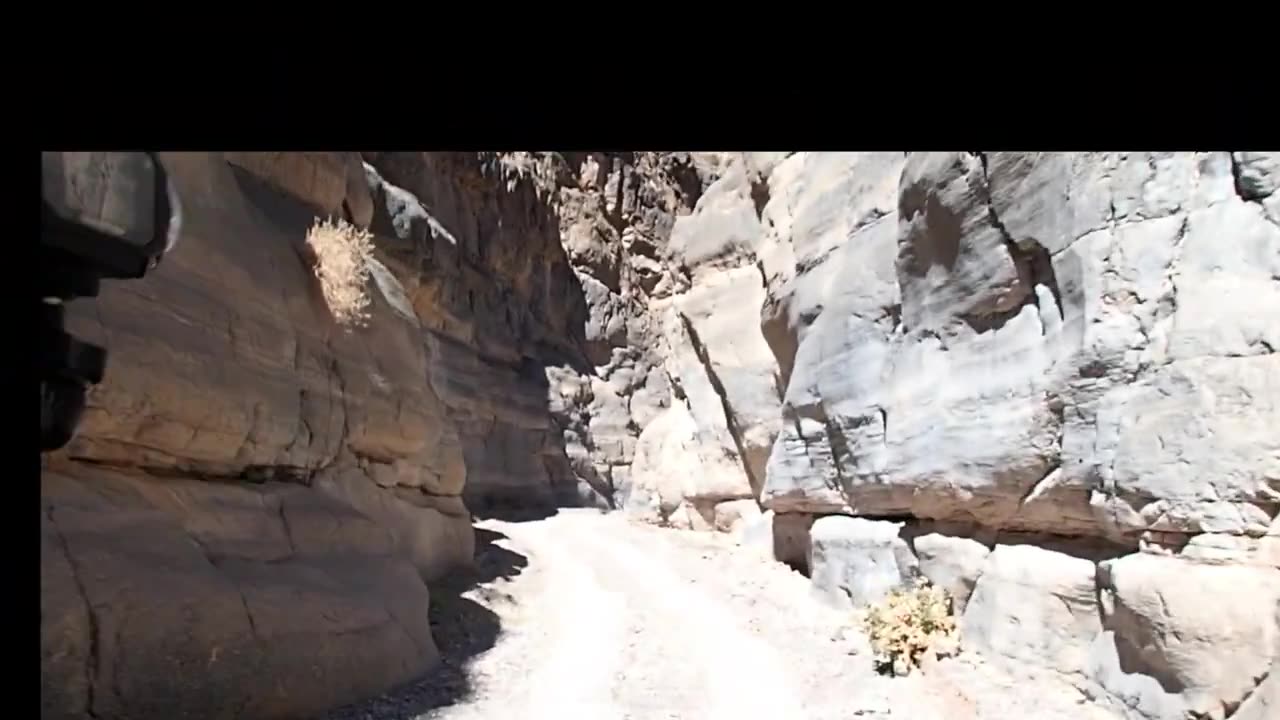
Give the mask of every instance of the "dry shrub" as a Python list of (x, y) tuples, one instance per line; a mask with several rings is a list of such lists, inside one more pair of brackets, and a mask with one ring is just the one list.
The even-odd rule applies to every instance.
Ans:
[(942, 589), (932, 585), (921, 576), (913, 587), (895, 589), (880, 603), (868, 608), (864, 621), (877, 666), (883, 672), (890, 672), (894, 675), (906, 675), (919, 666), (928, 655), (943, 656), (954, 654), (958, 649), (958, 638), (949, 595)]
[(370, 299), (367, 288), (370, 271), (369, 262), (373, 253), (372, 237), (369, 232), (340, 219), (335, 222), (331, 219), (323, 221), (318, 219), (307, 234), (306, 241), (314, 257), (314, 272), (320, 283), (325, 300), (335, 320), (343, 326), (359, 326), (367, 322)]

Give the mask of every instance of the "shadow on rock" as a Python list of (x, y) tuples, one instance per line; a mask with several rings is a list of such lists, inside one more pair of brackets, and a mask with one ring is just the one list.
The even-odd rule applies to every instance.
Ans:
[[(496, 500), (481, 500), (476, 502), (475, 508), (468, 504), (474, 518), (478, 521), (492, 519), (510, 522), (526, 522), (544, 519), (557, 515), (559, 511), (557, 506), (547, 503), (538, 503)], [(477, 528), (477, 545), (481, 543), (482, 539), (479, 533), (487, 532)]]
[(499, 615), (464, 594), (489, 598), (488, 584), (496, 580), (515, 578), (529, 564), (526, 556), (499, 546), (497, 542), (507, 537), (501, 533), (476, 527), (476, 553), (474, 566), (430, 583), (430, 618), (432, 633), (441, 654), (441, 664), (425, 677), (368, 701), (337, 709), (324, 716), (322, 720), (412, 720), (432, 717), (431, 711), (467, 701), (474, 690), (469, 677), (468, 666), (473, 659), (495, 645), (502, 631)]
[(510, 579), (518, 576), (528, 564), (526, 556), (495, 544), (501, 540), (505, 540), (507, 536), (501, 532), (475, 527), (476, 553), (474, 568), (463, 574), (454, 575), (450, 580), (465, 580), (468, 587), (472, 585), (491, 582), (498, 579)]

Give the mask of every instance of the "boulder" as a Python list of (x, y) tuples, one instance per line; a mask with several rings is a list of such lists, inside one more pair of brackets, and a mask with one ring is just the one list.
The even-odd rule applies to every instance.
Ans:
[(681, 503), (700, 501), (714, 503), (718, 501), (751, 498), (752, 493), (741, 465), (720, 447), (704, 445), (699, 441), (697, 424), (688, 409), (680, 402), (663, 412), (646, 427), (638, 440), (631, 470), (631, 485), (635, 489), (625, 508), (638, 512), (649, 506), (650, 499), (656, 500), (660, 513), (664, 516), (670, 515)]
[(810, 576), (815, 588), (823, 597), (836, 604), (847, 604), (857, 608), (879, 602), (892, 590), (910, 582), (917, 572), (918, 563), (907, 542), (901, 537), (902, 523), (870, 520), (839, 515), (816, 518), (809, 531), (810, 541), (809, 564)]
[(717, 503), (714, 507), (714, 526), (717, 531), (728, 533), (737, 533), (750, 524), (757, 523), (761, 517), (761, 512), (757, 503), (754, 499), (744, 499), (740, 500), (733, 500)]
[(771, 560), (774, 559), (774, 542), (773, 538), (774, 516), (773, 511), (765, 511), (747, 519), (738, 526), (735, 539), (738, 545), (745, 548), (754, 556)]
[(911, 544), (918, 561), (919, 571), (935, 585), (946, 591), (951, 596), (953, 612), (958, 616), (962, 615), (979, 577), (982, 572), (991, 548), (971, 538), (949, 535), (933, 532), (914, 537)]
[(1191, 716), (1220, 718), (1227, 717), (1253, 694), (1255, 705), (1266, 705), (1271, 687), (1259, 687), (1280, 657), (1280, 570), (1237, 566), (1208, 565), (1177, 558), (1135, 554), (1101, 563), (1098, 570), (1105, 637), (1101, 638), (1091, 657), (1090, 678), (1110, 694), (1137, 708), (1143, 716), (1161, 720)]
[(1091, 644), (1102, 630), (1095, 588), (1096, 565), (1089, 560), (1030, 545), (1001, 545), (996, 546), (988, 556), (959, 623), (961, 641), (966, 648), (975, 650), (994, 660), (1013, 666), (1028, 664), (1046, 667), (1073, 680), (1085, 674)]

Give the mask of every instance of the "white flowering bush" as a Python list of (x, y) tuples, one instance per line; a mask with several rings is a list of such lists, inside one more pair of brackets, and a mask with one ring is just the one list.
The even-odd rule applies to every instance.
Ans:
[(946, 591), (930, 584), (926, 578), (920, 577), (912, 587), (895, 589), (882, 601), (867, 609), (863, 622), (879, 670), (897, 675), (907, 675), (916, 668), (930, 655), (939, 657), (954, 654), (959, 648), (956, 625), (953, 617), (951, 600)]

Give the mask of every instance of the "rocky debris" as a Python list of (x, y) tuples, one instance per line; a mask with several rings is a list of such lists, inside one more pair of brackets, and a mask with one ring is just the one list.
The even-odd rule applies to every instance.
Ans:
[(783, 545), (775, 541), (775, 558), (794, 564), (795, 547), (810, 547), (806, 571), (817, 594), (834, 605), (857, 613), (878, 602), (892, 589), (909, 587), (918, 575), (949, 592), (964, 648), (1016, 674), (1033, 667), (1048, 672), (1124, 717), (1169, 720), (1191, 716), (1228, 717), (1237, 709), (1272, 704), (1268, 670), (1280, 654), (1280, 567), (1261, 565), (1255, 557), (1144, 552), (1124, 554), (1119, 548), (1067, 538), (1038, 538), (1040, 545), (998, 541), (992, 546), (926, 523), (877, 521), (838, 515), (821, 516), (806, 527), (804, 515), (775, 515), (785, 520)]

